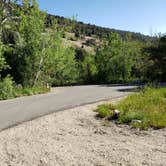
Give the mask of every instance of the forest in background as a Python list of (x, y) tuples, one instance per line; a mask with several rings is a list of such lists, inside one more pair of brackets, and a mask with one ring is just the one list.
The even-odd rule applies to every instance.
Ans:
[(113, 32), (118, 33), (124, 40), (126, 37), (126, 35), (130, 35), (131, 39), (136, 40), (142, 41), (142, 42), (150, 40), (154, 40), (157, 38), (150, 36), (141, 34), (141, 33), (132, 32), (128, 31), (113, 29), (102, 27), (94, 25), (88, 24), (78, 21), (76, 21), (75, 17), (71, 19), (72, 18), (66, 18), (61, 16), (57, 16), (49, 14), (47, 14), (46, 19), (46, 23), (47, 27), (50, 27), (52, 24), (53, 20), (57, 20), (58, 25), (61, 27), (68, 26), (72, 26), (71, 32), (75, 33), (75, 35), (79, 37), (84, 36), (94, 36), (100, 39), (102, 39), (106, 37), (111, 33)]
[[(76, 85), (85, 84), (98, 84), (152, 82), (162, 82), (166, 81), (166, 36), (162, 35), (154, 37), (151, 37), (135, 33), (123, 31), (113, 30), (83, 23), (72, 20), (50, 15), (40, 10), (36, 0), (2, 0), (0, 3), (0, 99), (4, 99), (11, 98), (23, 95), (30, 95), (36, 93), (42, 93), (49, 90), (48, 86)], [(75, 34), (70, 40), (82, 40), (87, 36), (92, 37), (87, 41), (86, 45), (93, 47), (94, 53), (85, 50), (83, 46), (80, 47), (64, 45), (64, 40), (67, 34)], [(98, 40), (98, 45), (96, 42)]]

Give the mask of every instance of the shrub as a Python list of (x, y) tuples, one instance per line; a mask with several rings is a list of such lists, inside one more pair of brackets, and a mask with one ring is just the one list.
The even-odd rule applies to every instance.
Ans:
[(134, 120), (141, 120), (142, 123), (138, 125), (138, 124), (134, 125), (134, 127), (144, 128), (143, 129), (151, 127), (154, 128), (162, 128), (166, 126), (166, 95), (165, 97), (166, 92), (166, 88), (161, 88), (157, 89), (151, 88), (147, 87), (149, 88), (146, 88), (141, 92), (140, 93), (131, 95), (124, 100), (119, 103), (117, 107), (121, 112), (119, 119), (119, 122), (122, 123), (131, 123), (133, 119)]
[(50, 89), (45, 86), (37, 86), (30, 88), (32, 87), (23, 87), (20, 85), (14, 85), (14, 83), (11, 77), (7, 76), (7, 77), (1, 80), (0, 83), (0, 100), (4, 100), (11, 99), (17, 97), (24, 96), (28, 96), (32, 95), (45, 93), (50, 91)]
[(146, 87), (146, 88), (139, 93), (133, 94), (129, 96), (118, 104), (116, 106), (110, 105), (102, 105), (97, 108), (97, 112), (99, 113), (100, 117), (108, 117), (110, 120), (113, 115), (113, 111), (110, 111), (115, 109), (115, 107), (120, 111), (120, 114), (118, 118), (118, 122), (122, 124), (124, 124), (122, 123), (128, 124), (135, 128), (146, 129), (150, 128), (158, 129), (166, 127), (166, 88), (158, 88), (158, 89)]
[(111, 105), (109, 105), (103, 104), (105, 105), (101, 105), (97, 108), (96, 112), (97, 110), (99, 117), (104, 118), (108, 118), (109, 119), (114, 115), (113, 110), (116, 108), (114, 106), (110, 104)]
[(7, 76), (7, 77), (1, 80), (0, 83), (0, 100), (10, 99), (14, 97), (14, 89), (13, 82), (11, 77)]
[(129, 123), (133, 121), (131, 120), (142, 120), (144, 116), (144, 115), (138, 112), (131, 112), (133, 111), (130, 112), (126, 114), (127, 113), (123, 114), (121, 112), (121, 115), (119, 119), (119, 121), (125, 123)]
[(16, 87), (15, 90), (15, 97), (26, 96), (34, 95), (39, 94), (46, 93), (50, 91), (50, 89), (44, 86), (37, 86), (30, 88), (32, 87), (26, 87), (18, 86), (20, 87)]

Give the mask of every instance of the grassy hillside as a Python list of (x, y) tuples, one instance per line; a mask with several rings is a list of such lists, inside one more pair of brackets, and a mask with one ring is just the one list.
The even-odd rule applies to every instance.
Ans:
[(94, 36), (101, 39), (107, 37), (111, 32), (115, 32), (119, 34), (124, 40), (128, 34), (133, 40), (146, 41), (151, 39), (155, 39), (148, 36), (144, 35), (140, 33), (138, 33), (127, 31), (120, 30), (107, 28), (94, 25), (88, 24), (82, 22), (76, 21), (59, 16), (52, 15), (48, 14), (47, 17), (46, 23), (47, 27), (50, 27), (54, 21), (55, 20), (57, 20), (57, 23), (61, 26), (72, 26), (73, 28), (71, 30), (72, 33), (76, 33), (74, 34), (79, 37), (82, 36)]

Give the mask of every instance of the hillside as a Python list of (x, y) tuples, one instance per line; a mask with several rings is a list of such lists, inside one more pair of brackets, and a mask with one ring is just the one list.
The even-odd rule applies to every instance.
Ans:
[(72, 26), (73, 28), (71, 30), (72, 33), (75, 33), (76, 37), (85, 36), (90, 36), (88, 37), (94, 36), (100, 39), (105, 37), (112, 32), (116, 32), (117, 33), (124, 39), (127, 37), (125, 36), (129, 36), (134, 40), (143, 41), (143, 42), (148, 40), (151, 39), (152, 39), (152, 37), (138, 33), (128, 31), (113, 29), (102, 27), (94, 25), (88, 24), (81, 22), (77, 21), (62, 17), (63, 16), (57, 16), (49, 14), (47, 16), (46, 23), (47, 27), (50, 27), (55, 19), (56, 20), (57, 20), (58, 25), (63, 26)]

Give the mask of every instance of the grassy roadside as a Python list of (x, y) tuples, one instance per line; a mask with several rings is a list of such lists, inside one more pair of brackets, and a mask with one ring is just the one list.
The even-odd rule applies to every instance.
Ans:
[(0, 100), (4, 100), (11, 99), (23, 96), (29, 96), (38, 94), (42, 94), (46, 93), (50, 91), (51, 90), (45, 87), (39, 86), (37, 86), (32, 88), (26, 87), (21, 87), (17, 88), (19, 87), (14, 87), (12, 91), (10, 91), (10, 93), (3, 91), (3, 93), (0, 93)]
[(0, 100), (5, 100), (14, 98), (24, 96), (28, 96), (38, 94), (46, 93), (50, 91), (50, 88), (48, 88), (45, 86), (37, 85), (39, 86), (31, 87), (22, 87), (21, 85), (19, 86), (14, 84), (14, 83), (10, 77), (6, 77), (3, 81), (0, 81)]
[(166, 127), (166, 88), (161, 88), (157, 89), (153, 88), (145, 88), (144, 90), (138, 93), (129, 96), (116, 105), (103, 105), (99, 106), (96, 110), (101, 118), (112, 119), (113, 119), (114, 114), (114, 110), (119, 110), (120, 113), (117, 119), (116, 119), (118, 123), (124, 124), (128, 124), (136, 128), (146, 129), (151, 128), (158, 129)]

